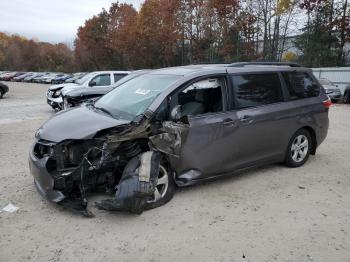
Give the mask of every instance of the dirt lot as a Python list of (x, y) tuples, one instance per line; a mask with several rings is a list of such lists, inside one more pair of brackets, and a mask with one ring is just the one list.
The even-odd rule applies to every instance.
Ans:
[(54, 114), (45, 103), (45, 94), (47, 86), (42, 85), (9, 83), (10, 91), (0, 103), (0, 208), (11, 202), (20, 208), (16, 213), (0, 213), (0, 261), (298, 261), (350, 261), (350, 173), (350, 106), (336, 105), (331, 110), (330, 116), (331, 124), (327, 140), (321, 145), (316, 156), (311, 158), (305, 166), (297, 169), (291, 169), (278, 165), (273, 165), (230, 178), (179, 190), (172, 201), (163, 207), (145, 212), (140, 216), (121, 213), (108, 213), (91, 208), (97, 217), (88, 219), (62, 209), (43, 200), (34, 188), (27, 162), (28, 148), (32, 142), (35, 131), (44, 121)]

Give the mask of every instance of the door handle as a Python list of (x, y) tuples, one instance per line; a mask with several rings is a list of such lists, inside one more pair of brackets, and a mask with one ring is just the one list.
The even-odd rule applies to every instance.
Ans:
[(228, 126), (235, 126), (237, 124), (235, 120), (228, 118), (222, 121), (223, 125)]
[(252, 116), (249, 115), (245, 115), (239, 118), (239, 119), (241, 122), (250, 124), (251, 123), (254, 121), (252, 117)]

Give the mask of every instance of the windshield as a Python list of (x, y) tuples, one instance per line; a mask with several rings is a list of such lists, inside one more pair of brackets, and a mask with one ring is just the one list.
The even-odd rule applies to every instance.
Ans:
[(320, 84), (323, 85), (332, 85), (334, 84), (330, 81), (326, 79), (319, 79)]
[(75, 83), (81, 85), (82, 85), (96, 74), (97, 73), (91, 72), (93, 73), (89, 73), (84, 76), (81, 78), (76, 80)]
[(172, 84), (178, 80), (182, 76), (168, 75), (160, 75), (146, 74), (148, 75), (143, 75), (130, 80), (121, 85), (98, 100), (95, 104), (95, 108), (102, 108), (110, 113), (113, 117), (131, 120), (140, 115), (143, 114), (159, 94)]

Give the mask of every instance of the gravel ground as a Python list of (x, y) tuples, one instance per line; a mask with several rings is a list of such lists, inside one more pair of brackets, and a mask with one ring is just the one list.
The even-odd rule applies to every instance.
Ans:
[(317, 155), (313, 157), (301, 168), (290, 169), (280, 165), (272, 165), (229, 178), (179, 190), (171, 202), (160, 208), (148, 211), (139, 216), (122, 213), (112, 213), (91, 209), (97, 217), (89, 219), (79, 216), (43, 200), (34, 188), (27, 161), (28, 149), (33, 140), (35, 130), (54, 113), (45, 102), (46, 85), (9, 83), (10, 91), (0, 103), (0, 209), (10, 202), (19, 207), (16, 213), (0, 213), (0, 261), (163, 261), (336, 261), (343, 262), (350, 261), (350, 200), (349, 195), (350, 181), (349, 177), (350, 163), (350, 105), (336, 105), (331, 109), (330, 116), (331, 123), (328, 137), (318, 150)]

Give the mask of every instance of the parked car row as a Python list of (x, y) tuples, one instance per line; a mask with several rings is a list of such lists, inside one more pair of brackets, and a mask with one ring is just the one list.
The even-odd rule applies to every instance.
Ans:
[(18, 72), (0, 71), (0, 80), (4, 81), (25, 82), (29, 82), (49, 84), (73, 83), (88, 73), (81, 72), (70, 74), (65, 73), (43, 72)]

